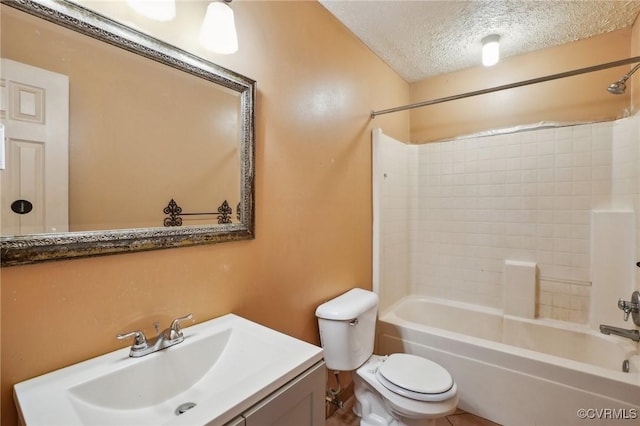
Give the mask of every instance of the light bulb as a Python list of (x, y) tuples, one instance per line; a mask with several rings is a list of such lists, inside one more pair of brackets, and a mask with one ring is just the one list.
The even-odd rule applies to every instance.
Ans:
[(499, 41), (500, 37), (494, 34), (484, 37), (481, 42), (483, 46), (482, 49), (482, 64), (485, 66), (492, 66), (498, 63), (500, 57), (499, 46)]
[(216, 53), (225, 54), (231, 54), (237, 52), (238, 48), (238, 43), (233, 11), (225, 2), (212, 2), (208, 7), (200, 32), (199, 39), (200, 43), (206, 48)]

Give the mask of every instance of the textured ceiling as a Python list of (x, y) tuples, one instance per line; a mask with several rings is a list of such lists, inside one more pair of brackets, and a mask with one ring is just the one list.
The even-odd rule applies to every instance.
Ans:
[(441, 1), (413, 1), (391, 0), (368, 1), (356, 0), (319, 0), (321, 4), (333, 14), (374, 52), (410, 83), (436, 75), (480, 65), (481, 61), (481, 39), (490, 34), (500, 34), (501, 57), (505, 58), (597, 35), (632, 25), (640, 10), (640, 1), (583, 0), (579, 1), (550, 0), (542, 1), (509, 0), (501, 1), (463, 1), (459, 0)]

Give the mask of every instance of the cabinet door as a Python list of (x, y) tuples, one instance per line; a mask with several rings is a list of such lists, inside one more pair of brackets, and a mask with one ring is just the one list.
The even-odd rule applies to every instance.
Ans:
[(243, 414), (246, 420), (246, 426), (325, 426), (325, 389), (326, 375), (324, 362), (320, 362), (287, 384), (270, 396)]

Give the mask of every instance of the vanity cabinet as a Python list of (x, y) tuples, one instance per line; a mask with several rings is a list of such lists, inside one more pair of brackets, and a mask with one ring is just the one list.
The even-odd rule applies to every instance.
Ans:
[(326, 371), (324, 362), (319, 362), (243, 413), (241, 418), (237, 418), (224, 426), (325, 426), (325, 395)]

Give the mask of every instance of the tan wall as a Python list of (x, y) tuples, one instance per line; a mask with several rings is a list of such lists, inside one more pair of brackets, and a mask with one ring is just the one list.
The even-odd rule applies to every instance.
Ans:
[[(240, 52), (227, 57), (207, 54), (193, 43), (198, 25), (149, 24), (151, 30), (198, 54), (258, 81), (256, 176), (256, 240), (5, 268), (1, 272), (1, 377), (2, 426), (16, 424), (11, 385), (20, 381), (127, 345), (116, 340), (114, 334), (140, 327), (152, 333), (154, 320), (166, 325), (171, 318), (191, 311), (198, 323), (231, 311), (312, 343), (319, 343), (314, 309), (318, 304), (352, 287), (371, 287), (371, 164), (370, 131), (372, 125), (383, 127), (393, 138), (409, 139), (408, 112), (369, 120), (369, 110), (409, 103), (409, 86), (316, 2), (233, 2), (239, 34)], [(180, 8), (201, 8), (196, 11), (203, 17), (207, 2), (177, 2)]]
[[(502, 128), (545, 121), (578, 122), (609, 120), (622, 117), (629, 105), (629, 90), (625, 95), (613, 96), (606, 91), (607, 86), (621, 77), (631, 68), (627, 65), (591, 73), (478, 96), (415, 109), (411, 111), (411, 143), (421, 143), (445, 139), (489, 129)], [(476, 67), (427, 79), (411, 85), (411, 98), (414, 103), (499, 86), (628, 58), (631, 52), (631, 29), (626, 29), (595, 37), (506, 59), (492, 68)]]

